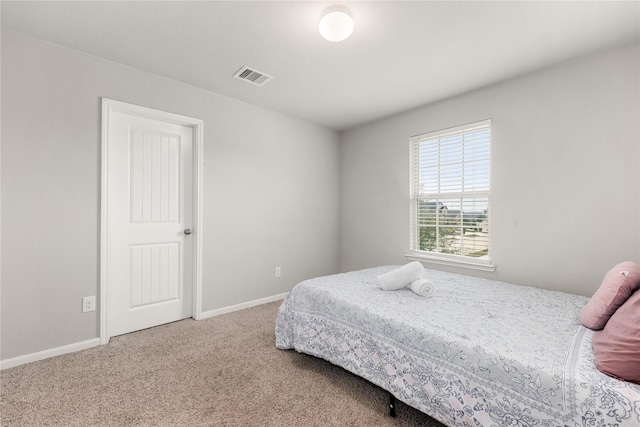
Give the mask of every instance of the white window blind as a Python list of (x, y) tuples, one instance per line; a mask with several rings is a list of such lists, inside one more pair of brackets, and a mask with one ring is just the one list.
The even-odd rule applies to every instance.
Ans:
[(428, 255), (433, 254), (479, 260), (490, 263), (489, 245), (490, 241), (489, 217), (490, 195), (490, 159), (491, 121), (485, 120), (480, 122), (416, 136), (410, 139), (411, 173), (411, 231), (410, 248), (413, 255)]

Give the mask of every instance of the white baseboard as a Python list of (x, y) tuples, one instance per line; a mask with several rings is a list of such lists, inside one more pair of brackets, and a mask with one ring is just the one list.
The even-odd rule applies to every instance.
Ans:
[(204, 319), (229, 313), (240, 310), (276, 301), (283, 300), (287, 296), (288, 292), (284, 293), (250, 301), (234, 305), (212, 310), (201, 313), (201, 316), (198, 320)]
[(38, 361), (57, 356), (75, 352), (98, 346), (100, 342), (99, 338), (89, 340), (80, 342), (46, 350), (34, 353), (0, 361), (0, 370), (8, 369), (14, 367), (28, 363)]
[[(33, 362), (90, 348), (100, 345), (100, 339), (97, 338), (34, 353), (0, 361), (0, 370), (2, 370)], [(284, 299), (288, 293), (284, 293), (268, 297), (254, 300), (230, 306), (212, 310), (201, 313), (199, 320), (221, 315), (248, 308)]]

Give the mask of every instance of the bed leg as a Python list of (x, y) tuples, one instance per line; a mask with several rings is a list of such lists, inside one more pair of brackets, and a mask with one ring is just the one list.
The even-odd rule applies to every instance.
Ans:
[(389, 416), (395, 418), (396, 416), (396, 399), (394, 395), (390, 393), (389, 394)]

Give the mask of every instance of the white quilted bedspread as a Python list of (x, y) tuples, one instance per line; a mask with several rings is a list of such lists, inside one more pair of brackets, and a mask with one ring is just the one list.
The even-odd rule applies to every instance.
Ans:
[(588, 299), (584, 297), (425, 269), (424, 277), (435, 283), (435, 295), (430, 298), (420, 297), (408, 289), (385, 292), (376, 286), (375, 277), (398, 266), (386, 266), (317, 278), (301, 282), (289, 294), (279, 309), (276, 325), (276, 346), (281, 349), (292, 349), (325, 359), (354, 373), (391, 392), (399, 399), (450, 426), (555, 426), (640, 427), (640, 386), (610, 378), (596, 370), (591, 345), (592, 332), (579, 323), (579, 311)]

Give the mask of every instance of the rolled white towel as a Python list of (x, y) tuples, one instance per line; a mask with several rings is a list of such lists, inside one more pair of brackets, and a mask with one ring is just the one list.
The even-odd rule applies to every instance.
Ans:
[(377, 281), (381, 289), (386, 290), (396, 290), (407, 286), (413, 281), (422, 277), (424, 270), (424, 268), (421, 263), (417, 261), (413, 261), (398, 268), (376, 277)]
[(435, 291), (435, 287), (433, 283), (425, 279), (421, 278), (411, 282), (408, 287), (416, 294), (425, 297), (432, 297)]

